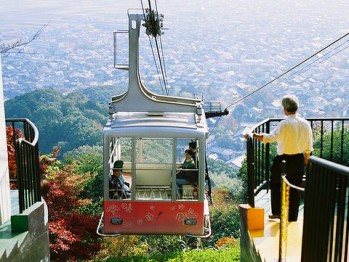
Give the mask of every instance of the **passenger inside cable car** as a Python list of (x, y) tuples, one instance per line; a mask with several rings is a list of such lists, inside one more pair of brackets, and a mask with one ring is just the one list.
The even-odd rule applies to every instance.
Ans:
[(191, 149), (187, 149), (186, 151), (185, 149), (185, 159), (182, 165), (181, 166), (181, 170), (178, 170), (176, 176), (176, 182), (178, 189), (179, 198), (182, 199), (183, 197), (183, 185), (192, 185), (196, 188), (198, 181), (198, 171), (196, 170), (189, 170), (192, 169), (196, 169), (195, 163), (193, 157), (194, 157), (194, 153)]
[(131, 194), (130, 189), (130, 185), (129, 183), (125, 181), (125, 178), (122, 170), (123, 166), (123, 161), (121, 160), (116, 160), (113, 167), (112, 173), (109, 179), (109, 197), (112, 199), (125, 199), (130, 198)]
[[(109, 199), (118, 200), (163, 200), (163, 201), (184, 199), (189, 200), (197, 200), (194, 191), (197, 192), (199, 184), (199, 170), (198, 163), (193, 160), (194, 151), (187, 149), (185, 150), (192, 139), (180, 138), (175, 139), (171, 138), (138, 138), (134, 140), (129, 137), (111, 137), (106, 141), (110, 146), (107, 155), (109, 169)], [(131, 186), (125, 187), (123, 181), (130, 182)], [(120, 172), (121, 181), (116, 177)], [(196, 147), (196, 157), (200, 152)], [(187, 160), (182, 156), (187, 155)], [(173, 166), (172, 160), (176, 160)], [(119, 187), (114, 185), (119, 184)], [(118, 183), (112, 182), (114, 180)]]
[(193, 153), (192, 157), (197, 168), (198, 159), (197, 159), (198, 157), (196, 153), (197, 151), (197, 145), (196, 141), (190, 141), (189, 144), (189, 149), (193, 151)]

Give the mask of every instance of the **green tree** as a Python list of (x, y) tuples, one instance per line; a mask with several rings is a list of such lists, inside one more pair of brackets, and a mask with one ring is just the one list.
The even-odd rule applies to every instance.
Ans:
[(83, 189), (80, 193), (80, 197), (85, 198), (91, 198), (97, 201), (103, 197), (103, 150), (101, 146), (91, 146), (85, 145), (64, 154), (64, 160), (66, 163), (74, 166), (74, 172), (81, 175), (89, 176), (89, 178)]
[(47, 88), (45, 89), (39, 89), (34, 91), (9, 100), (5, 102), (5, 113), (8, 118), (28, 118), (36, 124), (41, 134), (39, 138), (40, 149), (42, 153), (51, 153), (53, 145), (57, 145), (61, 147), (61, 152), (66, 152), (83, 145), (100, 145), (102, 140), (102, 136), (101, 132), (107, 118), (107, 104), (102, 104), (88, 98), (80, 91), (70, 93), (66, 95), (58, 92), (53, 89)]
[(314, 150), (313, 155), (324, 158), (324, 159), (345, 165), (345, 166), (349, 166), (349, 150), (347, 150), (349, 147), (349, 130), (344, 128), (343, 132), (340, 126), (333, 130), (333, 133), (328, 131), (323, 132), (323, 135), (321, 135), (321, 130), (315, 127), (313, 130), (314, 144)]

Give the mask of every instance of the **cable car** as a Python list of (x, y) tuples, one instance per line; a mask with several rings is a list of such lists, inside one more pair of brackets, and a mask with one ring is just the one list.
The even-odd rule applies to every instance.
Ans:
[[(129, 23), (129, 65), (115, 65), (115, 67), (129, 71), (129, 84), (127, 92), (112, 98), (109, 107), (109, 118), (103, 131), (103, 141), (104, 195), (103, 212), (98, 226), (97, 233), (103, 236), (108, 236), (136, 234), (162, 234), (185, 235), (196, 237), (208, 237), (211, 233), (209, 215), (209, 206), (206, 187), (210, 187), (205, 158), (205, 148), (208, 131), (203, 104), (201, 100), (154, 94), (149, 91), (140, 80), (139, 69), (139, 36), (142, 21), (148, 19), (148, 13), (132, 13), (128, 11)], [(128, 184), (127, 188), (115, 188), (110, 181), (114, 173), (123, 172), (124, 179)], [(187, 151), (193, 159), (193, 165), (189, 168), (184, 165)], [(189, 151), (189, 144), (197, 146)]]

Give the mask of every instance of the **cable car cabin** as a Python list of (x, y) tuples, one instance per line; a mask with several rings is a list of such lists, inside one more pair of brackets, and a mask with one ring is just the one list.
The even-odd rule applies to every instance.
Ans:
[[(129, 14), (129, 65), (116, 66), (114, 67), (129, 71), (129, 82), (128, 91), (112, 98), (109, 108), (110, 117), (103, 131), (104, 155), (104, 212), (101, 218), (97, 231), (101, 235), (105, 236), (123, 234), (169, 234), (199, 236), (210, 236), (208, 202), (205, 196), (205, 146), (208, 132), (203, 104), (200, 100), (154, 94), (147, 89), (140, 80), (138, 65), (139, 32), (142, 20), (147, 20), (145, 24), (152, 25), (160, 20), (149, 22), (148, 14), (153, 11), (148, 10), (146, 14)], [(197, 151), (187, 151), (190, 142), (194, 142)], [(149, 17), (159, 17), (156, 12)], [(189, 165), (183, 162), (189, 162), (191, 157), (193, 162)], [(121, 172), (123, 177), (117, 180)], [(118, 180), (126, 181), (125, 185)]]
[[(208, 214), (208, 204), (205, 198), (205, 175), (204, 158), (206, 134), (207, 129), (203, 118), (199, 123), (194, 113), (184, 113), (164, 112), (162, 115), (142, 112), (118, 113), (114, 120), (109, 123), (104, 131), (104, 166), (105, 180), (104, 185), (105, 189), (104, 198), (104, 234), (179, 234), (204, 235), (205, 218)], [(114, 164), (118, 159), (123, 161), (122, 171), (125, 179), (129, 184), (129, 192), (123, 189), (112, 187), (109, 181), (114, 171)], [(190, 141), (195, 141), (197, 145), (197, 150), (193, 160), (194, 165), (186, 169), (182, 166), (185, 161), (185, 152), (189, 147)], [(177, 177), (183, 177), (188, 179), (181, 179)]]

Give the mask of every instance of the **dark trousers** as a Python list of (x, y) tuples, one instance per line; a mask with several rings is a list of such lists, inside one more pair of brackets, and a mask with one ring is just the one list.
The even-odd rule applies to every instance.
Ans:
[[(271, 168), (271, 177), (270, 181), (271, 195), (271, 202), (272, 214), (277, 215), (281, 215), (281, 164), (284, 159), (286, 162), (286, 169), (285, 171), (287, 180), (292, 184), (296, 186), (300, 186), (304, 172), (304, 154), (297, 154), (295, 155), (284, 155), (276, 156), (273, 161)], [(296, 189), (291, 188), (289, 198), (289, 221), (297, 221), (300, 201), (300, 192)]]

